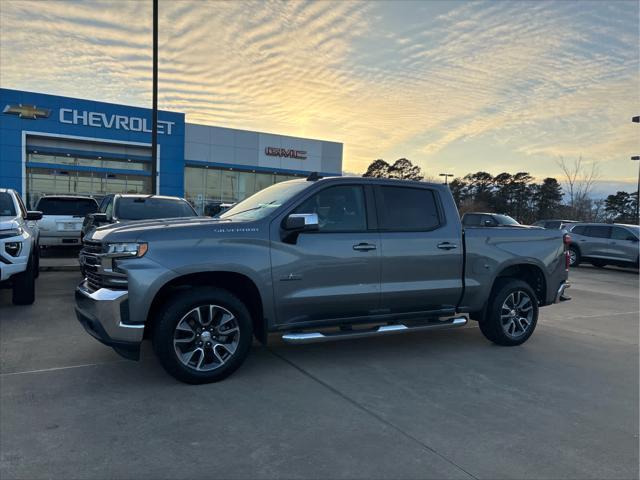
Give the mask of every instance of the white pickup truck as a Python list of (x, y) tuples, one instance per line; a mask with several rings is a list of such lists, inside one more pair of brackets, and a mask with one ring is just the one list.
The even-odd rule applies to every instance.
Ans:
[(79, 246), (81, 242), (81, 230), (85, 216), (97, 212), (98, 204), (95, 199), (89, 197), (65, 195), (48, 195), (41, 197), (38, 201), (35, 209), (42, 212), (43, 216), (38, 225), (40, 232), (40, 245), (44, 247), (53, 246)]
[(38, 211), (27, 211), (22, 199), (16, 191), (11, 189), (0, 188), (0, 287), (12, 286), (12, 300), (14, 304), (21, 305), (33, 304), (35, 297), (35, 279), (38, 275), (39, 263), (39, 231), (34, 222), (41, 219), (42, 213)]

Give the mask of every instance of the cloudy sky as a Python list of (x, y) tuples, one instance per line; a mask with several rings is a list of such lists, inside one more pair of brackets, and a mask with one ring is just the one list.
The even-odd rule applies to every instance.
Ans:
[[(556, 159), (583, 157), (585, 161), (600, 163), (601, 189), (634, 188), (638, 165), (628, 158), (640, 152), (640, 127), (629, 120), (640, 113), (638, 1), (483, 2), (437, 1), (397, 2), (160, 1), (160, 108), (184, 112), (190, 122), (288, 134), (344, 142), (344, 170), (361, 173), (373, 159), (408, 157), (432, 176), (444, 171), (461, 175), (473, 171), (528, 171), (536, 177), (559, 175)], [(5, 87), (143, 106), (150, 106), (151, 46), (151, 1), (60, 2), (0, 0), (0, 83)]]

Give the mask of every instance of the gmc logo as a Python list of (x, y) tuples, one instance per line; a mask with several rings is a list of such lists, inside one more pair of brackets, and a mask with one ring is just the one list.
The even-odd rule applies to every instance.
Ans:
[(307, 159), (307, 152), (300, 150), (288, 149), (273, 147), (265, 147), (265, 154), (269, 156), (274, 156), (279, 157), (299, 159)]

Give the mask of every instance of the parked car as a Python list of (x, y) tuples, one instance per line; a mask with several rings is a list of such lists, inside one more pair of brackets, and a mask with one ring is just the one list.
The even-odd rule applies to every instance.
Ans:
[(99, 228), (87, 235), (82, 253), (88, 274), (76, 290), (76, 314), (88, 333), (129, 359), (138, 359), (143, 337), (150, 337), (162, 365), (173, 377), (192, 384), (221, 380), (238, 368), (248, 353), (254, 335), (265, 343), (270, 332), (279, 332), (286, 343), (302, 343), (462, 326), (467, 323), (466, 315), (479, 322), (481, 332), (493, 343), (508, 346), (523, 344), (535, 330), (539, 308), (564, 299), (568, 273), (562, 232), (540, 229), (467, 229), (464, 236), (451, 192), (443, 185), (386, 179), (312, 176), (275, 184), (240, 202), (217, 219), (202, 218), (163, 220)]
[(98, 208), (98, 213), (86, 215), (83, 223), (81, 236), (84, 238), (88, 232), (99, 226), (107, 224), (118, 224), (151, 219), (185, 217), (198, 216), (194, 209), (188, 201), (179, 197), (142, 194), (110, 194), (103, 198)]
[(461, 220), (464, 227), (524, 227), (526, 226), (520, 224), (513, 218), (507, 215), (491, 213), (469, 212), (463, 215)]
[(204, 215), (213, 217), (218, 216), (223, 213), (227, 210), (231, 208), (234, 204), (230, 203), (223, 203), (217, 202), (215, 203), (210, 203), (205, 206), (204, 211)]
[(560, 229), (560, 230), (569, 228), (573, 224), (578, 222), (574, 220), (568, 220), (551, 219), (547, 220), (539, 220), (531, 225), (541, 227), (547, 229)]
[(632, 266), (638, 267), (639, 251), (639, 245), (638, 240), (640, 236), (639, 227), (635, 225), (591, 223), (575, 223), (569, 227), (571, 242), (569, 247), (570, 265), (577, 266), (583, 261), (587, 261), (597, 267), (603, 267), (607, 265)]
[(38, 229), (33, 222), (39, 220), (42, 216), (41, 212), (35, 211), (27, 211), (21, 197), (15, 190), (0, 188), (0, 283), (2, 287), (12, 287), (12, 302), (17, 305), (24, 305), (33, 304), (35, 297), (35, 280), (38, 275), (39, 266)]
[(92, 197), (64, 195), (48, 195), (40, 198), (36, 205), (36, 210), (41, 211), (43, 216), (38, 225), (40, 232), (40, 245), (44, 247), (51, 246), (78, 246), (81, 242), (81, 229), (85, 216), (96, 212), (99, 204)]

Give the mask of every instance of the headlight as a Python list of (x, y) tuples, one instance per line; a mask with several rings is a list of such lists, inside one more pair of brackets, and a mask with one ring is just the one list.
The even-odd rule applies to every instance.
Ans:
[(16, 227), (18, 228), (14, 228), (6, 230), (0, 230), (0, 238), (9, 238), (22, 235), (24, 231), (21, 227)]
[(22, 248), (22, 242), (7, 242), (5, 245), (5, 249), (8, 254), (14, 257), (16, 257), (19, 255)]
[(106, 254), (116, 257), (141, 257), (145, 255), (148, 249), (147, 243), (114, 243), (106, 245)]

